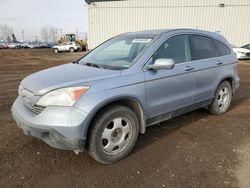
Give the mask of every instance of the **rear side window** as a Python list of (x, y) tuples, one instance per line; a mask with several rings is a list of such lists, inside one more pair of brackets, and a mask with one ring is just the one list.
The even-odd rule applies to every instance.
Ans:
[(210, 58), (217, 57), (217, 53), (216, 48), (213, 42), (213, 39), (211, 39), (207, 37), (195, 35), (191, 35), (190, 38), (191, 48), (192, 60), (197, 60)]
[(231, 50), (224, 44), (216, 40), (214, 40), (216, 46), (218, 51), (218, 55), (221, 56), (223, 56), (231, 54)]

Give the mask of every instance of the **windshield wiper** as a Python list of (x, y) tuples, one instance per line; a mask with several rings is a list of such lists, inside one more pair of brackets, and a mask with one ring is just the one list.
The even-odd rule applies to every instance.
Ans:
[(78, 64), (79, 64), (79, 61), (77, 60), (75, 61), (74, 61), (71, 63)]
[[(99, 68), (113, 70), (119, 70), (122, 68), (118, 67), (115, 67), (107, 65), (104, 65), (87, 62), (85, 62), (81, 65), (86, 65), (87, 66)], [(79, 63), (77, 60), (76, 62), (72, 62), (75, 63), (79, 64)]]
[(96, 64), (88, 62), (83, 65), (85, 65), (98, 68), (103, 68), (103, 66)]

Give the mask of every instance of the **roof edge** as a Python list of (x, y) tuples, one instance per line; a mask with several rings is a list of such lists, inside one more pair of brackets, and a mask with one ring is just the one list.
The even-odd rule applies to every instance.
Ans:
[(123, 0), (85, 0), (86, 3), (89, 4), (96, 2), (102, 2), (115, 1), (125, 1)]

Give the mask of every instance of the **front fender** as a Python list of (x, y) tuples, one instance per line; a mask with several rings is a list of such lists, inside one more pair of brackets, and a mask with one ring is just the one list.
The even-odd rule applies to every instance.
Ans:
[[(143, 126), (140, 128), (140, 132), (143, 133), (145, 132), (146, 119), (146, 115), (145, 88), (144, 83), (139, 83), (141, 84), (137, 84), (124, 87), (117, 88), (95, 93), (91, 92), (91, 93), (86, 92), (88, 93), (82, 97), (80, 99), (75, 105), (77, 108), (88, 114), (82, 126), (83, 130), (83, 136), (86, 137), (87, 131), (92, 120), (97, 113), (106, 106), (110, 104), (124, 99), (131, 100), (137, 103), (139, 106), (141, 113), (140, 126)], [(134, 94), (136, 93), (137, 95)]]

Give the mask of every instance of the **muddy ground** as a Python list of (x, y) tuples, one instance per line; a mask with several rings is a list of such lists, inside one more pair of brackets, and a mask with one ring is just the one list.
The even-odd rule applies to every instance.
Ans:
[(240, 61), (239, 66), (239, 73), (241, 80), (241, 87), (234, 100), (230, 110), (227, 114), (220, 116), (211, 115), (203, 109), (198, 110), (152, 127), (148, 128), (146, 134), (140, 136), (135, 148), (131, 154), (125, 159), (112, 165), (102, 165), (96, 162), (85, 153), (77, 155), (72, 152), (54, 149), (39, 140), (28, 137), (18, 128), (11, 117), (10, 108), (17, 95), (18, 82), (27, 75), (42, 69), (70, 62), (80, 57), (83, 53), (73, 53), (54, 54), (49, 50), (34, 50), (0, 50), (0, 187), (125, 187), (250, 187), (250, 65), (250, 61)]

